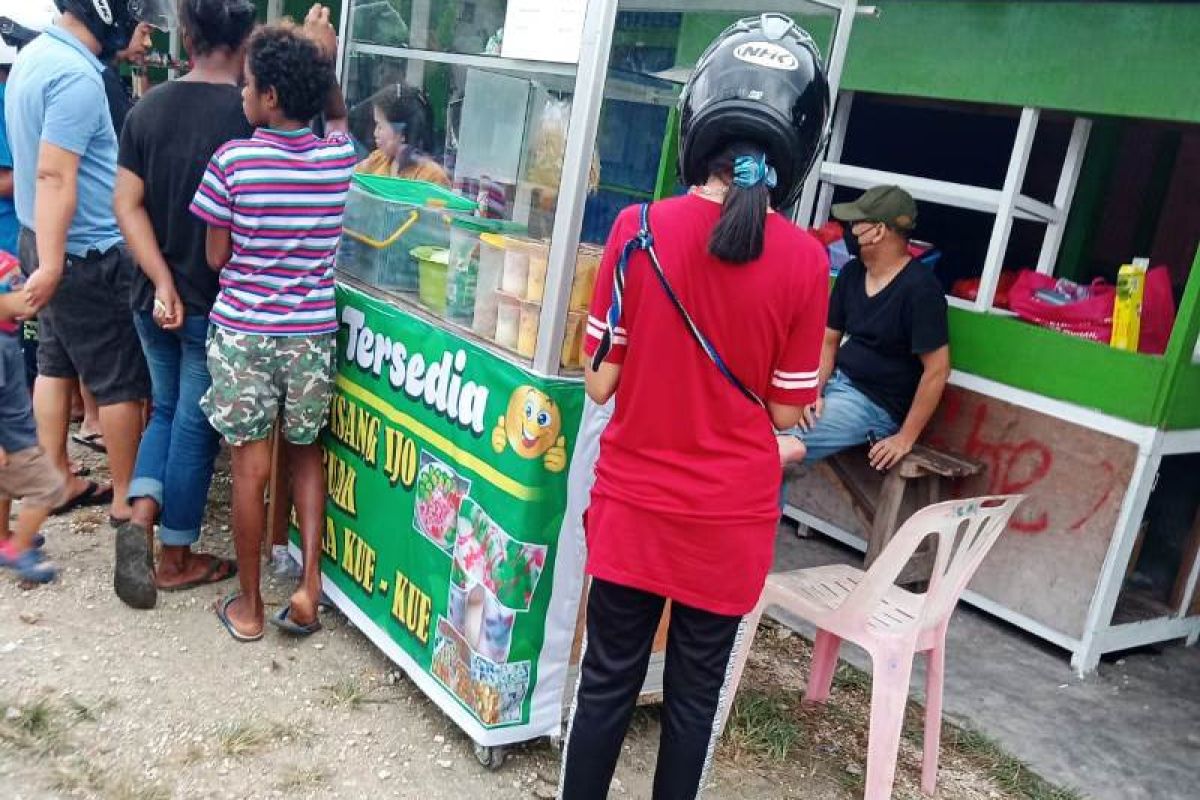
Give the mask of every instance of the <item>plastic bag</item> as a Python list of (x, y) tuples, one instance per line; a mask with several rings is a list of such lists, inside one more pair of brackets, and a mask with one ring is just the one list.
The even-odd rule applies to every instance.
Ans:
[[(1021, 319), (1083, 338), (1108, 344), (1111, 338), (1114, 302), (1116, 294), (1115, 286), (1099, 279), (1086, 286), (1072, 285), (1085, 291), (1067, 291), (1070, 283), (1029, 270), (1021, 270), (1009, 294), (1011, 310)], [(1165, 351), (1176, 314), (1168, 269), (1160, 265), (1148, 271), (1143, 302), (1139, 352), (1159, 355)]]
[[(566, 143), (571, 111), (571, 101), (551, 97), (546, 99), (540, 114), (530, 148), (530, 156), (526, 176), (529, 182), (556, 190), (560, 183), (565, 155)], [(593, 193), (598, 190), (600, 181), (600, 166), (598, 154), (593, 151), (588, 180), (589, 191)]]

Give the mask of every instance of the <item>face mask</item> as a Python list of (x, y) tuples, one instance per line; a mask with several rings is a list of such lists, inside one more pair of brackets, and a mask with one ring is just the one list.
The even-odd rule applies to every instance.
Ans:
[(857, 258), (861, 255), (861, 250), (859, 241), (852, 231), (852, 226), (845, 226), (843, 230), (843, 238), (847, 252), (853, 258)]

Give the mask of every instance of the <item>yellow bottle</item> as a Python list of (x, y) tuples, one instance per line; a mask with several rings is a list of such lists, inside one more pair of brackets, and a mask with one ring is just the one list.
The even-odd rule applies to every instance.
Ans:
[(1112, 347), (1133, 352), (1138, 350), (1143, 302), (1148, 261), (1146, 258), (1137, 258), (1132, 263), (1121, 266), (1118, 273), (1113, 313), (1112, 332), (1110, 342)]

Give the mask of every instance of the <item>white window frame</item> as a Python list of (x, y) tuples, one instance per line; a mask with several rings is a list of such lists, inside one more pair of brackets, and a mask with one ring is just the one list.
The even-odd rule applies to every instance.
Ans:
[(812, 206), (802, 206), (802, 219), (811, 219), (817, 227), (828, 220), (835, 186), (865, 189), (882, 184), (896, 184), (906, 189), (915, 199), (994, 215), (995, 219), (989, 240), (976, 301), (970, 302), (949, 298), (953, 305), (983, 312), (991, 312), (1014, 220), (1031, 220), (1045, 225), (1046, 229), (1036, 268), (1039, 273), (1051, 275), (1056, 264), (1091, 130), (1091, 120), (1081, 117), (1075, 118), (1053, 202), (1049, 205), (1021, 193), (1041, 111), (1032, 107), (1022, 108), (1003, 186), (999, 190), (844, 164), (841, 159), (854, 101), (854, 91), (839, 92), (834, 122), (825, 160), (820, 167), (820, 188), (815, 203), (815, 214), (807, 213)]

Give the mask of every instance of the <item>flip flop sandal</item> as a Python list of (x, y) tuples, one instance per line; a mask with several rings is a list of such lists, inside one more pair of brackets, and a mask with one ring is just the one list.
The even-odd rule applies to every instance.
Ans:
[(98, 453), (107, 454), (106, 446), (103, 442), (103, 434), (98, 432), (97, 433), (85, 434), (75, 433), (71, 438), (73, 442)]
[(288, 603), (276, 614), (269, 618), (270, 623), (284, 633), (297, 637), (307, 637), (320, 630), (322, 626), (318, 616), (313, 622), (306, 624), (301, 624), (291, 619), (290, 615), (291, 611), (290, 603)]
[(128, 522), (118, 529), (115, 539), (114, 589), (119, 598), (128, 606), (138, 609), (150, 609), (156, 605), (157, 589), (154, 578), (153, 552), (146, 527)]
[(238, 573), (237, 564), (230, 560), (213, 557), (206, 571), (198, 578), (183, 583), (165, 586), (158, 584), (158, 591), (173, 592), (183, 591), (206, 585), (219, 583), (235, 577)]
[(51, 516), (60, 516), (76, 509), (111, 504), (113, 497), (113, 491), (111, 487), (101, 489), (100, 485), (93, 481), (88, 481), (86, 488), (79, 494), (52, 510)]
[(265, 633), (261, 631), (254, 635), (247, 635), (238, 631), (228, 616), (228, 607), (241, 596), (240, 592), (234, 591), (217, 604), (214, 610), (217, 617), (231, 637), (239, 643), (249, 643), (261, 640)]
[(2, 566), (12, 569), (20, 581), (43, 584), (52, 582), (56, 578), (58, 573), (57, 569), (50, 564), (45, 562), (40, 551), (31, 548), (13, 559), (4, 559)]

